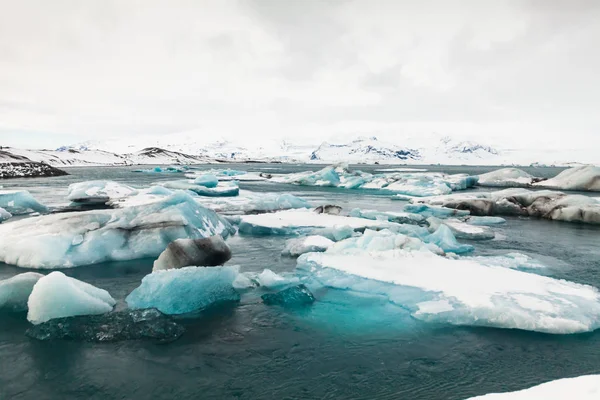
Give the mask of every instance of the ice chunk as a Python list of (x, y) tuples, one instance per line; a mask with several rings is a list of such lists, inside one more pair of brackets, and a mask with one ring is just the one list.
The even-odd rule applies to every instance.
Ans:
[[(317, 214), (309, 210), (289, 210), (269, 214), (251, 215), (242, 216), (239, 226), (240, 233), (259, 235), (292, 235), (312, 232), (317, 228), (332, 228), (346, 226), (350, 227), (354, 230), (361, 230), (367, 228), (377, 229), (378, 228), (382, 229), (399, 225), (385, 221), (376, 221), (359, 218), (325, 214)], [(324, 235), (320, 231), (319, 234)]]
[(418, 214), (426, 218), (432, 217), (441, 218), (468, 216), (470, 211), (464, 210), (458, 210), (450, 208), (441, 207), (428, 205), (424, 204), (408, 204), (404, 206), (404, 211), (411, 213)]
[(11, 218), (12, 216), (12, 214), (11, 214), (3, 208), (0, 208), (0, 223), (1, 223)]
[(112, 181), (97, 180), (95, 181), (88, 181), (71, 184), (68, 189), (68, 199), (73, 202), (77, 203), (96, 204), (106, 204), (109, 200), (122, 198), (130, 196), (136, 193), (135, 188)]
[(0, 310), (19, 311), (23, 311), (27, 310), (27, 302), (34, 286), (40, 278), (41, 278), (45, 275), (30, 272), (20, 274), (8, 279), (0, 280)]
[(530, 388), (514, 392), (490, 394), (471, 398), (470, 400), (568, 400), (572, 399), (583, 400), (597, 400), (600, 396), (600, 375), (588, 375), (578, 377), (555, 380)]
[(258, 275), (256, 279), (260, 286), (270, 289), (275, 289), (292, 284), (297, 283), (299, 278), (295, 277), (287, 278), (275, 273), (269, 269), (265, 269), (263, 272)]
[(423, 248), (417, 251), (405, 250), (392, 250), (377, 252), (363, 252), (335, 253), (330, 250), (323, 253), (307, 253), (298, 258), (298, 268), (310, 274), (325, 285), (338, 288), (387, 296), (391, 302), (411, 311), (414, 317), (422, 320), (457, 324), (519, 329), (558, 334), (566, 334), (592, 331), (600, 327), (600, 292), (592, 287), (502, 267), (484, 265), (473, 260), (464, 258), (452, 259), (436, 255)]
[(230, 223), (216, 213), (199, 205), (188, 195), (183, 192), (179, 192), (158, 202), (147, 205), (115, 210), (99, 210), (83, 212), (56, 214), (25, 219), (0, 225), (0, 261), (23, 267), (36, 268), (65, 268), (109, 261), (126, 260), (149, 257), (156, 257), (173, 241), (180, 238), (190, 238), (195, 239), (218, 235), (225, 237), (236, 232)]
[(515, 168), (505, 168), (497, 170), (491, 172), (479, 175), (478, 185), (482, 186), (501, 187), (527, 187), (539, 180), (522, 170)]
[(466, 222), (469, 224), (477, 226), (485, 226), (498, 225), (506, 223), (506, 219), (499, 217), (471, 216), (467, 218)]
[(205, 174), (207, 175), (202, 175), (194, 179), (193, 183), (197, 185), (200, 185), (209, 188), (216, 188), (219, 182), (217, 177), (211, 174)]
[(170, 190), (162, 186), (155, 185), (146, 190), (144, 193), (151, 195), (164, 196), (168, 196), (173, 194), (173, 191)]
[(456, 238), (462, 239), (479, 240), (489, 240), (494, 238), (495, 236), (494, 232), (489, 228), (484, 226), (476, 226), (465, 223), (457, 219), (447, 219), (443, 220), (433, 217), (427, 219), (430, 226), (430, 231), (434, 231), (438, 229), (441, 224), (448, 226)]
[(437, 228), (437, 230), (426, 238), (425, 241), (434, 244), (440, 248), (445, 252), (450, 253), (461, 254), (468, 253), (474, 250), (474, 247), (470, 245), (458, 243), (451, 229), (447, 226), (441, 223)]
[(48, 212), (48, 208), (44, 205), (40, 203), (26, 190), (0, 190), (0, 206), (7, 212), (13, 215), (17, 215), (26, 214), (32, 212), (44, 213)]
[(83, 315), (103, 314), (111, 311), (116, 302), (107, 291), (70, 277), (65, 276), (62, 272), (55, 271), (43, 277), (35, 284), (28, 300), (28, 320), (34, 324), (39, 324), (55, 318)]
[(201, 311), (213, 305), (226, 302), (236, 302), (240, 300), (240, 296), (234, 289), (232, 285), (239, 272), (239, 267), (229, 266), (221, 267), (187, 267), (179, 269), (162, 270), (156, 271), (144, 277), (140, 286), (127, 296), (126, 301), (130, 308), (135, 309), (155, 308), (164, 313), (171, 315), (192, 313)]
[(290, 308), (306, 306), (312, 304), (315, 300), (314, 296), (306, 286), (302, 284), (282, 290), (279, 292), (271, 294), (271, 293), (262, 295), (261, 298), (266, 305), (277, 305)]
[(111, 342), (127, 340), (152, 339), (160, 343), (172, 342), (180, 337), (186, 329), (175, 322), (168, 316), (155, 309), (145, 309), (143, 310), (128, 310), (100, 315), (80, 316), (54, 319), (32, 327), (26, 331), (27, 336), (39, 340), (47, 340), (66, 339), (91, 342)]
[(163, 186), (170, 189), (183, 190), (188, 190), (201, 196), (216, 197), (230, 197), (239, 195), (239, 189), (238, 185), (232, 182), (227, 184), (221, 184), (213, 188), (208, 187), (196, 184), (192, 181), (186, 180), (179, 180), (177, 181), (172, 181), (164, 182)]
[(285, 249), (283, 250), (282, 254), (291, 256), (296, 257), (302, 254), (309, 252), (321, 252), (326, 250), (335, 243), (326, 237), (317, 235), (308, 236), (296, 239), (291, 239), (287, 241)]
[(376, 231), (367, 229), (361, 236), (351, 238), (337, 242), (326, 251), (331, 254), (342, 253), (344, 254), (353, 253), (363, 254), (365, 252), (377, 252), (396, 249), (412, 249), (417, 250), (427, 246), (420, 239), (410, 237), (400, 233), (396, 233), (389, 230)]
[(412, 213), (404, 212), (391, 212), (393, 211), (384, 212), (373, 210), (363, 210), (356, 208), (349, 213), (350, 217), (364, 218), (374, 220), (381, 220), (403, 224), (420, 224), (425, 222), (425, 218), (421, 215)]
[(206, 238), (196, 239), (178, 239), (170, 243), (165, 250), (154, 263), (153, 271), (168, 269), (174, 269), (189, 266), (199, 265), (206, 266), (211, 266), (222, 265), (230, 259), (232, 254), (230, 249), (221, 236), (217, 235)]
[(235, 288), (233, 289), (241, 290), (248, 289), (256, 287), (258, 283), (254, 281), (251, 274), (247, 273), (239, 273), (231, 285)]
[(594, 191), (600, 191), (600, 167), (596, 166), (580, 166), (582, 167), (571, 168), (564, 171), (559, 174), (554, 178), (536, 183), (534, 186), (563, 190)]

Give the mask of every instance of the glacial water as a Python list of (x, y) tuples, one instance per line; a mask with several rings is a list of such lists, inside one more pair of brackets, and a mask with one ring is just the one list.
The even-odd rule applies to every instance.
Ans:
[[(490, 392), (518, 390), (550, 380), (600, 372), (600, 332), (574, 335), (552, 335), (513, 330), (451, 326), (417, 321), (404, 310), (372, 296), (350, 298), (342, 291), (329, 290), (327, 302), (317, 302), (307, 310), (297, 311), (265, 306), (258, 297), (247, 296), (238, 306), (214, 310), (195, 319), (182, 320), (187, 332), (178, 341), (161, 345), (146, 341), (130, 341), (102, 344), (67, 341), (40, 342), (24, 336), (29, 324), (23, 314), (0, 314), (0, 399), (407, 399), (461, 399)], [(530, 255), (548, 265), (545, 275), (600, 287), (600, 227), (509, 217), (507, 223), (494, 229), (498, 237), (493, 241), (473, 242), (477, 255), (503, 254), (516, 251)], [(26, 188), (42, 202), (54, 205), (66, 204), (66, 189), (69, 183), (95, 179), (111, 179), (138, 187), (148, 186), (153, 182), (172, 179), (181, 175), (132, 173), (133, 167), (93, 168), (69, 168), (71, 175), (55, 178), (7, 180), (0, 183), (6, 188)], [(117, 309), (125, 308), (124, 299), (151, 270), (153, 259), (83, 266), (62, 271), (66, 274), (109, 291), (118, 302)], [(400, 210), (404, 203), (370, 192), (242, 182), (241, 188), (263, 192), (289, 192), (316, 204), (339, 204), (347, 211), (355, 207), (385, 211)], [(293, 271), (296, 260), (280, 256), (286, 238), (235, 236), (227, 241), (234, 253), (229, 265), (241, 265), (242, 271), (261, 271), (267, 267), (276, 272)], [(319, 166), (249, 164), (232, 168), (268, 172), (292, 172), (315, 169)], [(492, 168), (428, 166), (428, 171), (486, 173)], [(0, 264), (0, 280), (27, 270)], [(538, 168), (527, 171), (539, 176), (553, 177), (561, 169)], [(360, 166), (366, 172), (396, 166)]]

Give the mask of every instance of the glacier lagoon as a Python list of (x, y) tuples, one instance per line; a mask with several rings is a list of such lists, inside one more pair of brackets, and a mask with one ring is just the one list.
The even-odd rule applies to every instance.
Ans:
[[(308, 309), (290, 310), (264, 305), (258, 295), (243, 296), (240, 304), (208, 311), (199, 317), (177, 319), (187, 330), (178, 341), (162, 345), (146, 341), (127, 341), (102, 344), (71, 341), (38, 342), (24, 335), (30, 325), (23, 314), (0, 313), (0, 397), (13, 399), (204, 398), (272, 399), (279, 398), (462, 399), (487, 393), (519, 390), (551, 380), (600, 372), (600, 331), (564, 336), (517, 330), (448, 325), (417, 320), (410, 313), (378, 296), (350, 297), (342, 290), (329, 289), (327, 294), (314, 293), (319, 300)], [(495, 240), (480, 241), (458, 240), (475, 248), (472, 256), (493, 256), (516, 252), (529, 255), (546, 266), (540, 274), (600, 288), (600, 227), (507, 216), (505, 224), (494, 226)], [(148, 187), (153, 183), (184, 178), (166, 174), (134, 174), (132, 168), (71, 168), (69, 176), (39, 179), (21, 179), (1, 182), (5, 189), (28, 189), (42, 204), (67, 206), (67, 185), (86, 180), (112, 180), (136, 187)], [(240, 189), (262, 192), (290, 193), (316, 204), (337, 204), (349, 212), (355, 208), (380, 211), (401, 211), (405, 203), (370, 191), (241, 181)], [(106, 263), (61, 270), (67, 275), (108, 291), (117, 302), (115, 311), (126, 309), (125, 298), (140, 285), (142, 278), (151, 272), (154, 258)], [(234, 256), (226, 265), (241, 265), (241, 271), (259, 273), (267, 268), (280, 275), (294, 271), (297, 260), (280, 255), (289, 237), (236, 235), (227, 240)], [(289, 173), (320, 169), (315, 165), (201, 165), (199, 169), (227, 168), (274, 173)], [(494, 168), (423, 166), (430, 171), (475, 174), (487, 173)], [(0, 279), (6, 279), (28, 270), (0, 264)], [(561, 170), (553, 168), (524, 169), (532, 175), (551, 178)], [(362, 171), (375, 171), (386, 166), (359, 166)], [(481, 187), (473, 191), (490, 191)]]

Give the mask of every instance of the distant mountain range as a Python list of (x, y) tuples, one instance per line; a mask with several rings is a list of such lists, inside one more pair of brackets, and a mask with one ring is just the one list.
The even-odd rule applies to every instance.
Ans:
[(584, 152), (525, 150), (502, 149), (471, 141), (458, 141), (448, 137), (442, 137), (420, 146), (405, 146), (380, 140), (376, 137), (361, 137), (342, 142), (326, 141), (319, 144), (300, 144), (287, 140), (265, 140), (245, 145), (226, 140), (206, 141), (197, 135), (185, 134), (177, 134), (153, 139), (118, 140), (86, 142), (51, 150), (28, 150), (4, 147), (0, 161), (12, 155), (12, 162), (25, 159), (46, 163), (54, 166), (130, 165), (186, 164), (232, 162), (332, 163), (338, 162), (380, 164), (504, 165), (527, 165), (534, 164), (557, 165), (570, 165), (578, 163), (598, 164), (594, 155)]

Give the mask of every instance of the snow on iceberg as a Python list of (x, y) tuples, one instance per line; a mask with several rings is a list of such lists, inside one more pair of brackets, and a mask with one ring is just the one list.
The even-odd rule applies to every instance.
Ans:
[(0, 225), (0, 261), (22, 267), (47, 269), (72, 267), (109, 261), (126, 260), (149, 257), (156, 257), (173, 241), (180, 238), (201, 238), (217, 235), (227, 237), (236, 231), (223, 217), (197, 204), (191, 196), (183, 192), (179, 192), (161, 201), (147, 205), (114, 210), (101, 210), (55, 214), (25, 219)]
[(152, 273), (143, 278), (141, 285), (127, 296), (126, 301), (130, 308), (135, 309), (155, 308), (164, 313), (171, 315), (186, 314), (201, 311), (215, 304), (226, 302), (236, 302), (240, 300), (240, 296), (235, 290), (232, 285), (239, 273), (239, 266), (224, 266), (222, 267), (187, 267), (179, 269), (161, 270)]
[(587, 375), (573, 378), (568, 378), (551, 381), (543, 384), (526, 389), (514, 392), (499, 393), (489, 394), (481, 396), (473, 397), (467, 400), (569, 400), (573, 399), (582, 400), (596, 400), (600, 398), (600, 375)]
[(0, 190), (0, 207), (4, 209), (8, 213), (15, 215), (27, 214), (33, 212), (44, 213), (48, 213), (48, 208), (44, 205), (40, 203), (26, 190)]
[(355, 248), (337, 253), (333, 248), (323, 253), (309, 253), (299, 257), (297, 268), (309, 274), (326, 286), (342, 289), (384, 295), (393, 303), (411, 311), (412, 316), (421, 320), (454, 324), (518, 329), (557, 334), (566, 334), (592, 331), (600, 327), (600, 294), (597, 289), (592, 287), (493, 265), (484, 265), (474, 260), (465, 258), (451, 259), (434, 254), (424, 247), (418, 250), (399, 249), (379, 251), (360, 251)]
[(67, 276), (60, 272), (56, 271), (42, 277), (34, 286), (28, 301), (28, 320), (35, 325), (57, 318), (84, 315), (103, 314), (111, 311), (116, 303), (107, 291)]
[(582, 167), (571, 168), (564, 171), (559, 174), (554, 178), (536, 183), (534, 186), (537, 186), (551, 189), (585, 191), (600, 191), (600, 167), (594, 166), (580, 166)]
[(168, 189), (183, 190), (189, 190), (201, 196), (216, 197), (231, 197), (239, 195), (239, 186), (233, 182), (216, 186), (211, 188), (197, 184), (192, 180), (180, 180), (176, 181), (168, 181), (161, 184)]
[(44, 275), (32, 272), (19, 274), (9, 279), (0, 280), (0, 310), (19, 311), (23, 311), (27, 310), (27, 302), (34, 286), (40, 278), (42, 278)]
[(302, 254), (310, 252), (321, 252), (326, 250), (335, 243), (333, 241), (323, 236), (317, 235), (312, 235), (310, 236), (288, 240), (282, 254), (293, 257), (297, 257)]
[(534, 177), (528, 173), (520, 169), (514, 168), (505, 168), (497, 170), (488, 173), (482, 174), (478, 176), (478, 185), (482, 186), (497, 187), (529, 187), (535, 182), (539, 181), (540, 179)]
[(312, 232), (317, 228), (332, 228), (344, 226), (348, 226), (355, 230), (361, 230), (367, 228), (385, 228), (399, 225), (385, 221), (369, 220), (368, 219), (326, 214), (322, 213), (318, 214), (310, 210), (301, 209), (299, 210), (289, 210), (266, 214), (240, 216), (239, 231), (241, 233), (255, 235), (293, 235)]
[(69, 185), (67, 199), (75, 203), (96, 204), (104, 204), (113, 199), (117, 199), (130, 196), (136, 193), (136, 189), (113, 181), (98, 180), (94, 181), (88, 181), (80, 182)]

